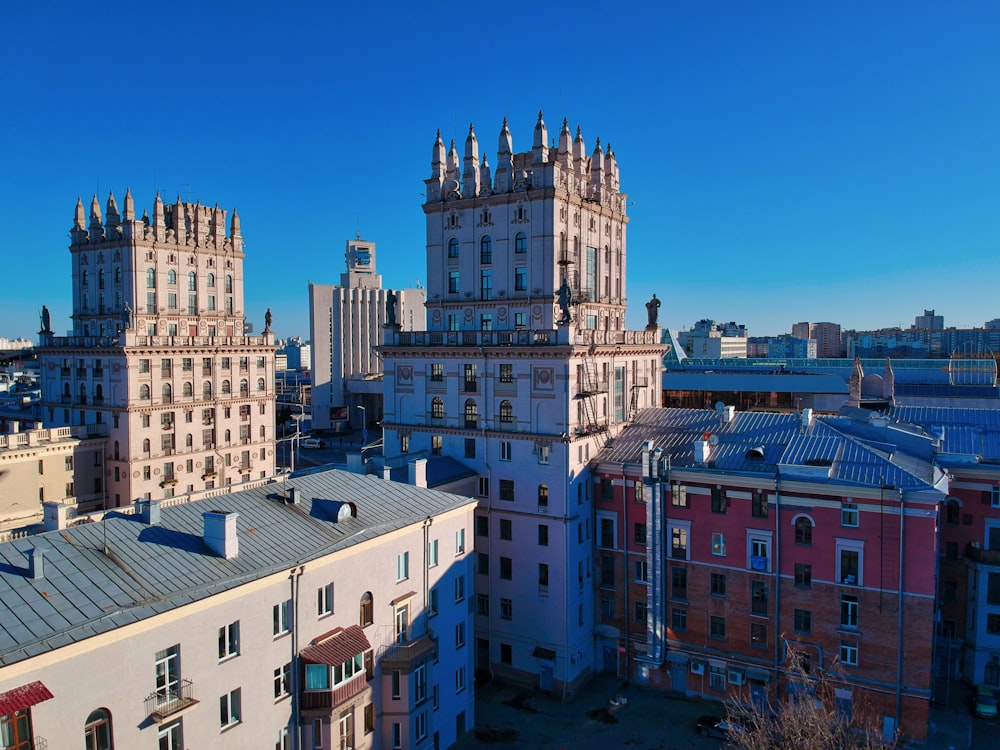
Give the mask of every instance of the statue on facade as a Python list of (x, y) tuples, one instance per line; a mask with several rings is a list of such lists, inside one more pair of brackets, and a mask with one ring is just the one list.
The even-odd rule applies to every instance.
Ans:
[(267, 308), (265, 314), (265, 328), (263, 333), (271, 333), (272, 315), (270, 308)]
[(133, 311), (128, 302), (129, 301), (125, 301), (122, 313), (122, 330), (129, 330), (133, 328)]
[(385, 303), (386, 326), (395, 326), (397, 323), (396, 310), (397, 300), (397, 296), (391, 289), (387, 291)]
[(650, 300), (645, 305), (647, 312), (648, 322), (647, 327), (652, 328), (657, 327), (658, 313), (661, 303), (657, 298), (655, 292)]
[(50, 314), (47, 306), (43, 305), (42, 308), (40, 317), (41, 321), (41, 333), (51, 333), (50, 322)]
[(558, 301), (562, 314), (558, 324), (563, 325), (569, 324), (572, 320), (569, 309), (572, 303), (571, 296), (571, 289), (565, 277), (562, 284), (557, 293)]

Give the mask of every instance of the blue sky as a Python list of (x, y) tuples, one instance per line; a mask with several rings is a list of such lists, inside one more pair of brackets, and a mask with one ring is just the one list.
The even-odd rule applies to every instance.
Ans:
[(48, 304), (58, 331), (70, 328), (70, 258), (67, 245), (76, 197), (133, 189), (138, 209), (151, 208), (155, 192), (239, 210), (246, 243), (247, 314), (259, 329), (270, 306), (278, 336), (308, 335), (307, 283), (338, 283), (345, 241), (357, 231), (379, 245), (379, 268), (388, 287), (408, 286), (426, 277), (422, 194), (436, 129), (462, 144), (470, 120), (491, 162), (502, 117), (509, 116), (516, 151), (528, 149), (539, 108), (554, 136), (564, 116), (582, 128), (589, 151), (597, 138), (614, 146), (631, 203), (628, 248), (629, 326), (645, 325), (644, 301), (654, 292), (663, 300), (661, 323), (680, 329), (703, 317), (746, 323), (752, 336), (782, 333), (798, 320), (833, 320), (851, 329), (909, 324), (925, 308), (935, 308), (948, 325), (977, 325), (999, 316), (997, 253), (1000, 221), (1000, 4), (993, 2), (660, 2), (609, 4), (472, 3), (182, 2), (170, 3), (5, 3), (0, 38), (4, 106), (0, 112), (0, 232), (5, 283), (0, 301), (0, 336), (35, 336), (41, 303)]

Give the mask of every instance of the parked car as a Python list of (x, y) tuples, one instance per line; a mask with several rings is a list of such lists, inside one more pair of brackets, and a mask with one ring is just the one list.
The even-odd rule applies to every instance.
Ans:
[(734, 722), (728, 720), (717, 716), (706, 715), (699, 717), (696, 721), (696, 729), (702, 736), (729, 739), (731, 735), (741, 730), (740, 726)]
[(978, 685), (976, 691), (974, 706), (976, 715), (983, 718), (994, 718), (998, 715), (997, 700), (991, 688), (985, 685)]
[(302, 440), (301, 443), (301, 447), (305, 449), (320, 449), (324, 447), (324, 444), (322, 440), (314, 437), (310, 437)]

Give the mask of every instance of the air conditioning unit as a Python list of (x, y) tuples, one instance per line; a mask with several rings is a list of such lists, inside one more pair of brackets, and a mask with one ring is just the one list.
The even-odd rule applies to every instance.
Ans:
[(703, 675), (705, 670), (705, 663), (700, 661), (692, 661), (690, 665), (690, 670), (692, 674)]
[(745, 671), (741, 669), (729, 669), (727, 676), (728, 682), (733, 685), (743, 685), (745, 682)]

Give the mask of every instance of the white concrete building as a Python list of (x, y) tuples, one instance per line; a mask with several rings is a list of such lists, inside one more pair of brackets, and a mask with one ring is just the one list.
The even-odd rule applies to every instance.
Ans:
[(748, 338), (745, 326), (731, 322), (717, 325), (713, 320), (703, 319), (692, 326), (691, 330), (679, 332), (678, 341), (688, 357), (713, 359), (728, 358), (747, 358)]
[(427, 331), (389, 330), (381, 352), (385, 362), (384, 451), (389, 462), (405, 454), (451, 456), (476, 470), (480, 503), (476, 524), (476, 668), (557, 691), (570, 690), (588, 677), (595, 665), (592, 570), (592, 481), (587, 462), (627, 424), (637, 409), (658, 404), (662, 347), (656, 320), (658, 302), (650, 301), (650, 326), (640, 331), (625, 331), (626, 196), (620, 191), (618, 164), (612, 151), (597, 144), (589, 156), (579, 129), (574, 139), (565, 120), (556, 147), (551, 149), (545, 122), (538, 116), (532, 149), (516, 154), (506, 120), (500, 132), (494, 175), (471, 127), (461, 163), (453, 142), (447, 153), (439, 132), (432, 151), (431, 176), (425, 180), (428, 284)]
[(360, 235), (347, 242), (345, 256), (347, 271), (341, 274), (341, 284), (336, 286), (309, 283), (310, 325), (312, 379), (313, 427), (342, 430), (351, 425), (363, 427), (362, 420), (373, 426), (382, 419), (383, 364), (375, 349), (381, 343), (383, 330), (388, 321), (386, 304), (390, 294), (395, 296), (395, 324), (406, 330), (423, 329), (426, 292), (420, 288), (396, 290), (382, 289), (382, 276), (376, 272), (376, 244), (361, 239)]
[(447, 748), (474, 725), (470, 550), (475, 500), (341, 472), (326, 472), (195, 502), (155, 501), (84, 524), (0, 545), (6, 564), (0, 575), (4, 627), (0, 633), (0, 720), (5, 748), (100, 748), (104, 750), (210, 748), (335, 749)]
[(136, 498), (162, 498), (274, 475), (274, 336), (266, 326), (262, 336), (247, 336), (244, 317), (243, 238), (235, 210), (226, 235), (226, 211), (181, 201), (166, 206), (157, 194), (151, 215), (137, 218), (131, 192), (127, 192), (121, 214), (112, 193), (103, 218), (95, 195), (87, 223), (82, 202), (78, 200), (71, 236), (73, 327), (71, 336), (54, 336), (45, 310), (38, 351), (42, 375), (41, 420), (48, 425), (71, 426), (105, 424), (109, 433), (106, 469), (108, 501), (111, 506), (127, 505)]

